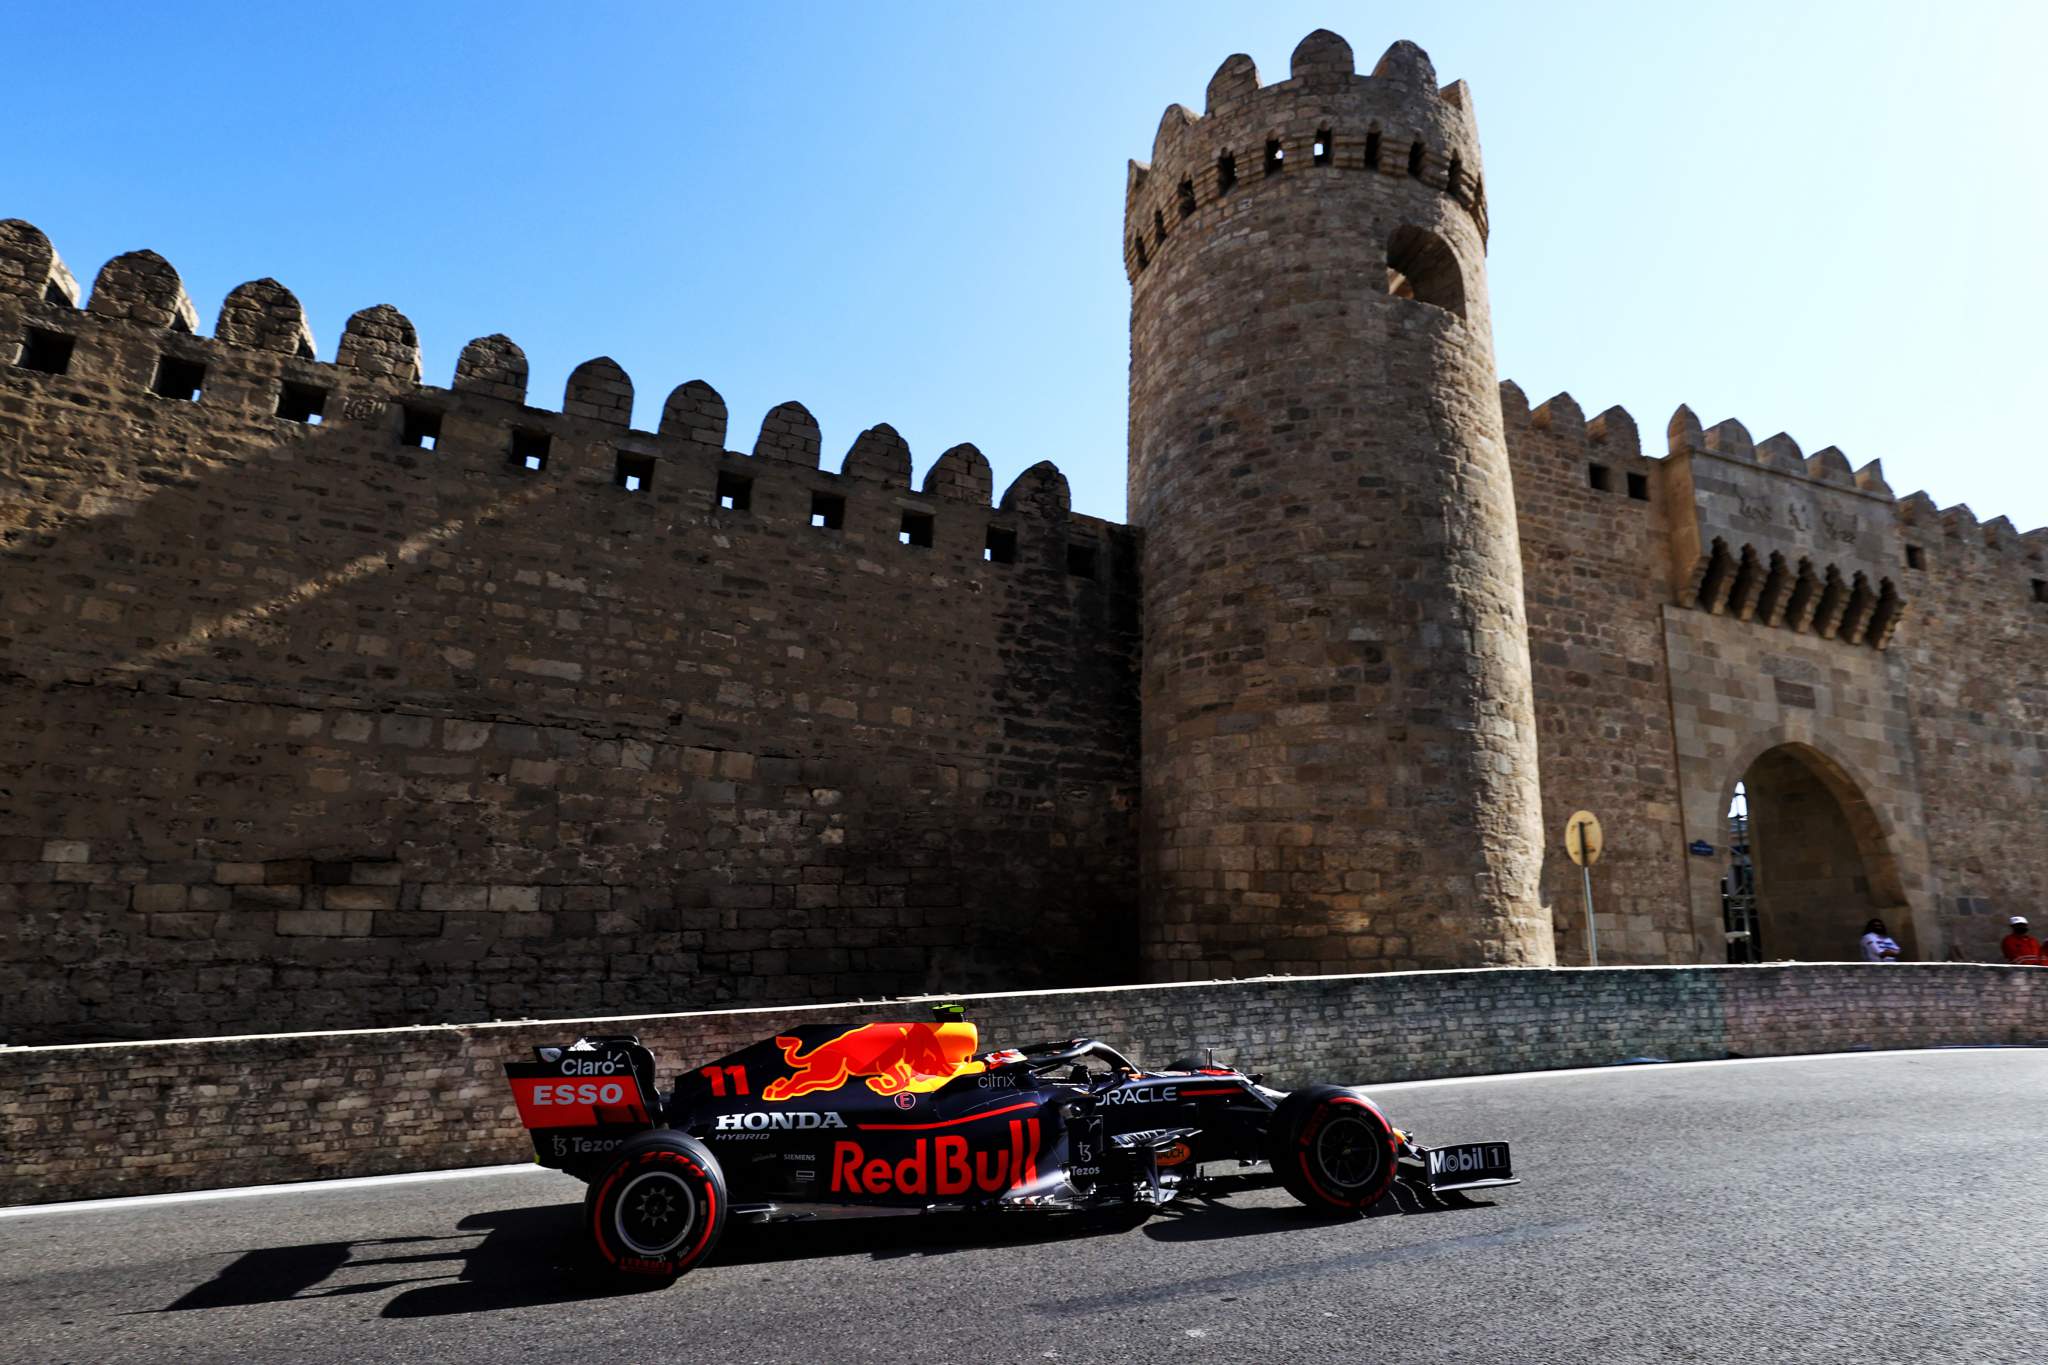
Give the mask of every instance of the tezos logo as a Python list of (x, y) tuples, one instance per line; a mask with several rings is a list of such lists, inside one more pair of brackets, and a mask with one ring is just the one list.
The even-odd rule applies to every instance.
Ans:
[(719, 1114), (714, 1129), (720, 1132), (779, 1130), (844, 1129), (849, 1126), (838, 1113), (805, 1111), (771, 1113), (755, 1112)]
[(555, 1136), (553, 1140), (553, 1149), (556, 1156), (567, 1156), (575, 1154), (593, 1154), (613, 1151), (623, 1143), (624, 1138), (599, 1139), (576, 1137)]

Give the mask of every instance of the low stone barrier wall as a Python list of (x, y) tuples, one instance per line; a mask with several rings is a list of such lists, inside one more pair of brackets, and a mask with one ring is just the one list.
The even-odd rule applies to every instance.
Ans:
[[(1873, 1048), (2048, 1042), (2048, 970), (1963, 964), (1815, 965), (1458, 971), (1247, 980), (963, 997), (987, 1047), (1096, 1035), (1155, 1065), (1213, 1046), (1219, 1059), (1261, 1071), (1283, 1088), (1318, 1078), (1360, 1083), (1611, 1063), (1638, 1055), (1683, 1060)], [(795, 1024), (925, 1017), (925, 1000), (650, 1016), (0, 1049), (0, 1205), (523, 1161), (531, 1155), (499, 1067), (537, 1044), (569, 1041), (579, 1032), (637, 1032), (656, 1052), (665, 1085), (676, 1071)]]

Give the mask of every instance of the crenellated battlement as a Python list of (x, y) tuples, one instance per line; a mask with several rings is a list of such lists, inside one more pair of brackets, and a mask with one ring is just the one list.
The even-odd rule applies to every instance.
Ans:
[(1356, 73), (1351, 46), (1335, 33), (1320, 29), (1302, 40), (1293, 53), (1288, 79), (1262, 86), (1253, 59), (1239, 53), (1226, 59), (1209, 82), (1203, 115), (1177, 104), (1168, 107), (1159, 125), (1149, 162), (1131, 161), (1127, 177), (1124, 247), (1128, 276), (1135, 282), (1157, 256), (1171, 249), (1177, 230), (1220, 222), (1267, 190), (1300, 183), (1305, 176), (1371, 174), (1386, 177), (1390, 192), (1408, 186), (1455, 201), (1472, 218), (1482, 247), (1488, 232), (1483, 176), (1469, 88), (1461, 81), (1439, 88), (1428, 55), (1411, 42), (1396, 42), (1366, 77)]
[[(1929, 542), (2009, 557), (2020, 578), (2038, 578), (2048, 557), (2048, 526), (2021, 534), (2003, 516), (1985, 524), (1964, 504), (1942, 509), (1924, 492), (1897, 499), (1878, 459), (1856, 467), (1837, 446), (1807, 454), (1792, 436), (1781, 432), (1758, 443), (1736, 418), (1707, 427), (1683, 404), (1667, 423), (1664, 452), (1643, 453), (1633, 417), (1618, 406), (1588, 420), (1570, 394), (1559, 394), (1532, 408), (1521, 387), (1504, 380), (1500, 393), (1508, 429), (1543, 433), (1585, 462), (1560, 474), (1604, 492), (1610, 465), (1622, 474), (1629, 500), (1662, 503), (1680, 605), (1886, 648), (1908, 607), (1908, 572), (1926, 568)], [(1629, 516), (1626, 501), (1615, 504), (1615, 516)], [(2012, 591), (2032, 590), (2027, 582), (2016, 582)]]
[[(82, 309), (74, 281), (43, 233), (24, 221), (0, 220), (0, 365), (56, 398), (66, 386), (92, 384), (152, 394), (173, 414), (175, 401), (291, 439), (313, 428), (382, 430), (398, 448), (430, 448), (442, 462), (473, 456), (516, 477), (567, 478), (593, 486), (590, 496), (668, 503), (686, 486), (712, 488), (705, 512), (732, 513), (730, 493), (714, 491), (737, 480), (809, 481), (831, 509), (817, 529), (836, 532), (851, 507), (876, 502), (873, 516), (855, 518), (895, 537), (898, 512), (914, 519), (904, 544), (980, 561), (993, 554), (984, 524), (935, 526), (932, 519), (988, 514), (1005, 554), (1018, 554), (1013, 522), (1034, 519), (1058, 542), (1046, 562), (1085, 558), (1104, 567), (1130, 558), (1108, 552), (1114, 524), (1071, 512), (1065, 479), (1050, 462), (1028, 468), (995, 500), (989, 463), (971, 443), (945, 451), (915, 489), (910, 448), (886, 423), (862, 432), (832, 472), (822, 467), (819, 425), (802, 403), (786, 402), (767, 412), (749, 454), (728, 451), (728, 406), (710, 383), (691, 379), (669, 392), (653, 433), (632, 427), (634, 381), (611, 357), (592, 358), (572, 370), (557, 409), (530, 406), (526, 355), (502, 334), (478, 338), (463, 347), (448, 388), (424, 384), (417, 333), (408, 318), (388, 304), (362, 309), (345, 322), (332, 361), (322, 361), (298, 298), (276, 280), (259, 279), (229, 291), (211, 336), (200, 333), (196, 309), (173, 265), (152, 251), (128, 252), (103, 266)], [(810, 496), (794, 489), (767, 501), (797, 516)]]

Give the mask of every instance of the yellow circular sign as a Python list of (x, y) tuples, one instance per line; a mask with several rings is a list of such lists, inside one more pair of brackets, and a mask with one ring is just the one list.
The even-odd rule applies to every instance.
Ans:
[(1581, 810), (1570, 816), (1567, 822), (1565, 834), (1565, 848), (1572, 862), (1583, 867), (1597, 863), (1603, 846), (1603, 838), (1600, 822), (1591, 812)]

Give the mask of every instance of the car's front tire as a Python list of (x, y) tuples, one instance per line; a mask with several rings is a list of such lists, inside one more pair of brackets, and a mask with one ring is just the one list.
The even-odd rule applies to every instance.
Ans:
[(1396, 1137), (1383, 1115), (1364, 1097), (1336, 1086), (1314, 1085), (1292, 1092), (1277, 1106), (1269, 1130), (1269, 1155), (1275, 1175), (1290, 1194), (1314, 1211), (1332, 1217), (1357, 1215), (1383, 1197), (1396, 1176)]
[(623, 1145), (612, 1162), (594, 1179), (585, 1201), (585, 1224), (602, 1268), (615, 1274), (670, 1280), (687, 1272), (712, 1253), (722, 1234), (731, 1204), (718, 1160), (699, 1142), (671, 1129), (638, 1134)]

